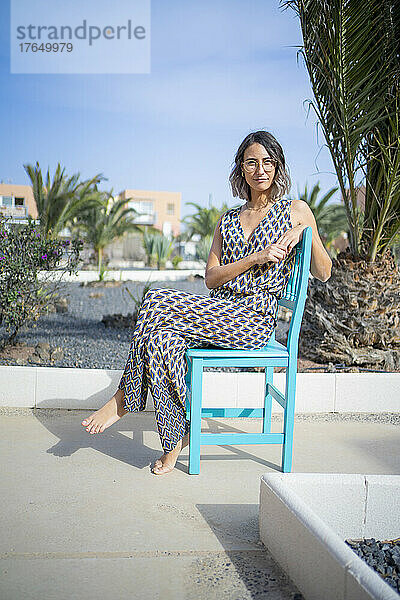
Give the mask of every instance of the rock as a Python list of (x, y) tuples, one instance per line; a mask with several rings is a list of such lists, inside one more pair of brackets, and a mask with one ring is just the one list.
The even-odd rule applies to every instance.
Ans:
[(38, 359), (44, 361), (49, 360), (50, 356), (50, 344), (46, 342), (39, 342), (35, 347), (35, 351), (31, 358), (34, 360)]
[(35, 347), (36, 351), (38, 349), (48, 351), (50, 350), (50, 344), (47, 342), (38, 342)]
[(105, 287), (118, 287), (122, 285), (122, 281), (116, 280), (112, 280), (104, 282)]
[(60, 360), (63, 358), (64, 354), (63, 349), (60, 347), (55, 347), (51, 353), (51, 360), (54, 361)]
[(108, 280), (102, 281), (97, 280), (93, 281), (87, 281), (81, 282), (80, 286), (97, 288), (98, 287), (118, 287), (122, 285), (123, 281), (119, 280)]
[(399, 569), (395, 567), (395, 559), (400, 553), (399, 537), (393, 540), (378, 541), (374, 538), (366, 538), (368, 539), (345, 540), (355, 553), (380, 575), (384, 581), (396, 590), (400, 592), (400, 584)]
[(27, 365), (27, 359), (25, 358), (20, 357), (16, 359), (15, 360), (15, 364), (18, 365)]
[(285, 322), (290, 322), (292, 311), (286, 307), (278, 305), (278, 309), (277, 316), (278, 320), (281, 320)]
[(118, 314), (104, 315), (100, 322), (104, 323), (105, 327), (130, 328), (134, 328), (136, 321), (136, 313), (131, 313), (124, 315), (117, 313)]
[(68, 302), (66, 298), (60, 298), (56, 300), (54, 304), (57, 313), (64, 313), (68, 311)]

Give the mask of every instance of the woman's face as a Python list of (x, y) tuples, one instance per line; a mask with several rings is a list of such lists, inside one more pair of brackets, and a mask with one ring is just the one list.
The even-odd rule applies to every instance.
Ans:
[(265, 191), (272, 185), (276, 169), (276, 162), (270, 156), (268, 152), (262, 144), (254, 143), (247, 147), (244, 153), (243, 161), (241, 167), (244, 177), (251, 188), (260, 192)]

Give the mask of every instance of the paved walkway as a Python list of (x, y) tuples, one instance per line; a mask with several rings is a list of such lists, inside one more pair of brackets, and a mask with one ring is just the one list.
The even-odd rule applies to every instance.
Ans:
[[(161, 454), (153, 413), (129, 414), (100, 435), (88, 435), (79, 422), (91, 411), (21, 410), (0, 413), (1, 498), (0, 551), (0, 597), (4, 600), (58, 600), (193, 599), (243, 600), (261, 598), (272, 600), (292, 600), (301, 596), (259, 541), (258, 530), (259, 483), (262, 474), (275, 469), (280, 462), (280, 446), (203, 446), (200, 476), (187, 475), (187, 448), (182, 452), (175, 471), (164, 476), (150, 474), (149, 464)], [(400, 473), (400, 426), (396, 424), (355, 421), (342, 422), (303, 420), (299, 417), (295, 423), (294, 472)], [(204, 429), (258, 431), (261, 424), (258, 419), (204, 419)], [(273, 431), (280, 431), (281, 422), (274, 420)]]

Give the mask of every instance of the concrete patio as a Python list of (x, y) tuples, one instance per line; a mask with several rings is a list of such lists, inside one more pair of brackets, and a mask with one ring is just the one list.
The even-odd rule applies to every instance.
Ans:
[[(187, 448), (182, 452), (174, 472), (164, 476), (151, 475), (149, 466), (161, 453), (153, 412), (128, 415), (101, 434), (91, 437), (79, 423), (89, 410), (27, 409), (1, 408), (0, 412), (2, 489), (0, 595), (2, 600), (101, 599), (238, 599), (267, 598), (273, 600), (303, 598), (259, 541), (258, 518), (260, 479), (264, 473), (280, 469), (280, 446), (204, 446), (202, 451), (200, 476), (187, 475)], [(323, 415), (295, 418), (293, 472), (304, 472), (400, 474), (400, 425), (366, 420), (325, 421)], [(259, 419), (206, 419), (202, 420), (204, 431), (259, 431)], [(281, 416), (273, 418), (273, 431), (281, 431)]]

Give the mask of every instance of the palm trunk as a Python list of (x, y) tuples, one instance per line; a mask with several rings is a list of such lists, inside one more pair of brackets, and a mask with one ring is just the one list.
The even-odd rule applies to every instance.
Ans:
[(300, 338), (300, 355), (317, 362), (339, 364), (355, 368), (359, 367), (389, 370), (400, 370), (400, 275), (391, 252), (387, 250), (386, 254), (373, 263), (356, 257), (349, 252), (341, 253), (333, 260), (332, 275), (328, 281), (323, 283), (316, 279), (310, 280), (308, 296), (305, 307)]
[(102, 258), (103, 250), (100, 246), (98, 249), (97, 247), (98, 259), (98, 268), (99, 280), (101, 276)]

